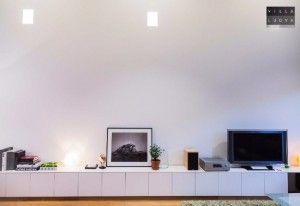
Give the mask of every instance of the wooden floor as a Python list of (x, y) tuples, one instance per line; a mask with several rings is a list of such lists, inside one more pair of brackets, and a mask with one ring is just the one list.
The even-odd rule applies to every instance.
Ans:
[(182, 201), (186, 200), (207, 199), (215, 199), (213, 200), (220, 199), (269, 199), (266, 197), (254, 197), (250, 198), (232, 197), (209, 197), (205, 198), (205, 197), (198, 198), (192, 197), (190, 198), (165, 198), (164, 199), (160, 198), (142, 198), (138, 199), (134, 198), (128, 199), (130, 198), (108, 199), (0, 199), (0, 206), (181, 206)]
[(181, 206), (181, 204), (182, 200), (20, 200), (16, 201), (0, 201), (0, 206)]

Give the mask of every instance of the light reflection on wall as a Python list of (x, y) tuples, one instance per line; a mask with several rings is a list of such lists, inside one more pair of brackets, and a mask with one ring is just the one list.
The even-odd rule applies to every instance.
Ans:
[[(64, 142), (63, 150), (64, 154), (63, 161), (64, 166), (69, 167), (73, 167), (78, 166), (82, 164), (85, 148), (85, 146), (79, 141), (69, 140), (66, 142)], [(82, 138), (83, 140), (85, 139), (83, 138)]]

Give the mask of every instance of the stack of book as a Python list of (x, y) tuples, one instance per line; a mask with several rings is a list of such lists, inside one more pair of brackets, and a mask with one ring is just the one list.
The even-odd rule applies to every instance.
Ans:
[(30, 155), (26, 155), (22, 157), (21, 157), (17, 166), (16, 170), (19, 171), (34, 171), (39, 170), (42, 164), (41, 165), (40, 159), (36, 156)]
[(8, 147), (0, 150), (1, 156), (1, 165), (0, 169), (4, 171), (7, 170), (16, 170), (17, 165), (21, 157), (23, 157), (25, 154), (25, 150), (13, 150), (13, 147)]
[(8, 147), (6, 148), (0, 149), (0, 171), (4, 171), (7, 170), (7, 154), (8, 152), (13, 150), (13, 147)]
[(32, 155), (26, 155), (26, 154), (25, 150), (16, 150), (15, 151), (13, 147), (6, 147), (8, 148), (0, 149), (0, 171), (12, 170), (16, 170), (25, 171), (29, 170), (31, 171), (40, 169), (41, 163), (39, 157)]

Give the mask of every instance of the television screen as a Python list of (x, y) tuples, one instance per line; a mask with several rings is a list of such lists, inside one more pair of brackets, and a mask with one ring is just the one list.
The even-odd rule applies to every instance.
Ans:
[(259, 130), (255, 131), (237, 130), (228, 130), (228, 158), (231, 163), (250, 165), (258, 165), (262, 164), (265, 165), (278, 164), (282, 164), (287, 163), (287, 130), (273, 131), (265, 131)]

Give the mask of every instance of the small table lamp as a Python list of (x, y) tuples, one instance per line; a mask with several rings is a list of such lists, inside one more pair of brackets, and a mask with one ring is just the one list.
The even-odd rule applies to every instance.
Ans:
[(296, 157), (296, 164), (300, 166), (300, 155), (299, 153)]

